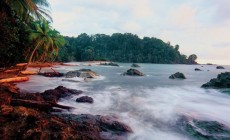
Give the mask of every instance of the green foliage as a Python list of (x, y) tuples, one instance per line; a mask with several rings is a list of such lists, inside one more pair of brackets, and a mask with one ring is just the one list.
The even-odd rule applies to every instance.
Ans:
[(26, 29), (29, 27), (20, 20), (15, 20), (15, 19), (10, 17), (2, 16), (0, 19), (0, 67), (6, 67), (14, 65), (17, 63), (21, 62), (25, 62), (25, 57), (29, 50), (30, 45), (31, 47), (31, 43), (28, 39), (28, 36), (29, 34)]
[(27, 23), (33, 21), (34, 19), (36, 20), (40, 20), (44, 18), (46, 18), (52, 21), (52, 19), (50, 15), (49, 14), (49, 10), (46, 8), (49, 7), (49, 4), (47, 0), (1, 0), (0, 3), (0, 11), (8, 15), (15, 16), (19, 17), (22, 21), (26, 21)]
[(51, 28), (51, 27), (48, 22), (44, 19), (42, 20), (44, 21), (39, 21), (33, 22), (32, 26), (32, 30), (30, 32), (30, 39), (34, 41), (34, 47), (28, 62), (29, 64), (32, 60), (37, 61), (52, 61), (56, 58), (58, 53), (59, 47), (64, 45), (65, 44), (65, 40), (64, 39), (57, 30)]
[[(12, 66), (13, 65), (19, 62), (25, 62), (25, 58), (31, 53), (32, 53), (34, 48), (31, 48), (32, 44), (30, 39), (29, 38), (30, 25), (34, 20), (38, 20), (40, 21), (45, 18), (49, 19), (51, 21), (52, 20), (48, 13), (50, 12), (48, 11), (49, 5), (47, 1), (47, 0), (1, 0), (0, 3), (0, 33), (1, 31), (0, 38), (0, 67)], [(55, 44), (59, 44), (61, 42), (54, 42)], [(57, 53), (52, 52), (52, 54), (57, 55)]]
[(193, 54), (189, 56), (187, 62), (189, 64), (196, 64), (196, 62), (197, 56), (194, 54)]
[[(179, 49), (179, 45), (171, 46), (169, 42), (166, 43), (159, 39), (155, 38), (145, 37), (141, 39), (136, 35), (129, 33), (122, 34), (118, 33), (112, 34), (111, 36), (103, 34), (98, 34), (90, 36), (84, 33), (75, 38), (73, 37), (65, 37), (68, 43), (63, 47), (66, 49), (61, 49), (59, 54), (58, 61), (79, 61), (102, 60), (107, 60), (121, 62), (128, 62), (137, 63), (135, 62), (144, 63), (166, 63), (170, 64), (175, 63), (187, 64), (187, 56), (180, 54)], [(194, 58), (192, 62), (195, 62)]]

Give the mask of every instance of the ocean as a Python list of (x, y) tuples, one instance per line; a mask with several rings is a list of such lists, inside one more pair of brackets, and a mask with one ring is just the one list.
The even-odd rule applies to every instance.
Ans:
[[(100, 75), (98, 78), (86, 82), (81, 78), (70, 78), (79, 82), (74, 82), (62, 81), (63, 78), (49, 78), (36, 75), (30, 76), (30, 81), (22, 83), (18, 83), (17, 86), (24, 92), (42, 92), (45, 90), (55, 88), (60, 85), (69, 88), (83, 90), (84, 94), (77, 96), (73, 96), (69, 98), (61, 99), (58, 103), (74, 107), (74, 109), (64, 113), (80, 114), (111, 115), (118, 118), (122, 122), (129, 125), (133, 129), (133, 133), (128, 136), (129, 140), (187, 140), (196, 139), (181, 130), (177, 123), (184, 117), (208, 121), (216, 121), (230, 128), (230, 94), (224, 93), (216, 89), (205, 89), (201, 88), (202, 84), (207, 83), (210, 79), (215, 78), (222, 72), (230, 71), (230, 66), (224, 66), (226, 69), (216, 69), (216, 65), (204, 65), (150, 64), (138, 64), (141, 66), (138, 70), (146, 75), (141, 77), (133, 76), (123, 76), (122, 74), (132, 67), (130, 63), (117, 63), (121, 66), (119, 67), (94, 65), (90, 66), (85, 65), (85, 63), (70, 63), (73, 64), (80, 64), (80, 66), (53, 66), (56, 71), (65, 73), (69, 71), (76, 70), (84, 68), (93, 70)], [(94, 100), (93, 104), (76, 103), (76, 98), (84, 95), (91, 96)], [(173, 80), (168, 77), (177, 72), (182, 72), (187, 78), (183, 80), (177, 79)], [(194, 71), (195, 67), (200, 69), (203, 71)], [(50, 70), (50, 68), (42, 69), (44, 71)]]

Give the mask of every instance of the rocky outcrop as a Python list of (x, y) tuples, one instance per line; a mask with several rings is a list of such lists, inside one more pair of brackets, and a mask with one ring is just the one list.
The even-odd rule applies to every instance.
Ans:
[(178, 72), (174, 74), (169, 77), (171, 79), (186, 79), (185, 75), (182, 73)]
[(224, 73), (218, 74), (217, 78), (212, 79), (207, 83), (202, 85), (202, 87), (207, 88), (230, 88), (230, 72), (226, 72)]
[(193, 69), (196, 71), (203, 71), (201, 69), (197, 68)]
[(99, 140), (104, 139), (108, 140), (121, 139), (127, 139), (127, 135), (132, 132), (130, 127), (118, 121), (118, 119), (112, 116), (103, 116), (86, 114), (82, 114), (76, 115), (71, 114), (55, 113), (50, 113), (56, 110), (55, 109), (48, 111), (43, 108), (39, 104), (46, 106), (56, 104), (55, 102), (59, 99), (74, 94), (79, 95), (81, 91), (69, 89), (64, 87), (60, 86), (52, 90), (48, 90), (43, 93), (20, 93), (19, 90), (12, 85), (5, 84), (0, 86), (1, 95), (0, 98), (0, 136), (1, 140), (16, 139), (31, 139), (35, 140), (48, 139), (57, 139), (68, 140), (72, 139), (87, 140)]
[(139, 65), (134, 63), (134, 64), (131, 65), (131, 67), (141, 67)]
[(67, 72), (65, 75), (66, 78), (80, 77), (81, 78), (96, 78), (97, 76), (97, 74), (93, 71), (92, 71), (89, 69), (79, 69), (81, 70), (71, 71)]
[(100, 65), (109, 66), (119, 66), (119, 65), (113, 62), (108, 62), (110, 63), (100, 63)]
[(41, 75), (47, 77), (63, 77), (65, 75), (63, 73), (51, 72), (45, 72), (43, 73), (38, 73), (38, 75)]
[(141, 72), (135, 69), (128, 69), (130, 70), (126, 70), (128, 71), (123, 74), (123, 75), (136, 76), (143, 76), (145, 75)]
[(92, 97), (87, 96), (83, 96), (81, 97), (76, 99), (76, 102), (83, 103), (93, 103), (93, 101), (94, 101)]
[(186, 133), (196, 139), (209, 140), (229, 140), (230, 138), (230, 129), (225, 126), (225, 125), (220, 123), (216, 121), (206, 121), (193, 119), (183, 118), (179, 121), (180, 128), (183, 133)]
[(222, 66), (217, 66), (216, 69), (226, 69)]

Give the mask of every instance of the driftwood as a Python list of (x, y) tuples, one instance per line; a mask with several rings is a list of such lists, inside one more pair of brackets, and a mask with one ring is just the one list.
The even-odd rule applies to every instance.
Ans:
[(20, 69), (10, 69), (12, 70), (7, 70), (3, 72), (8, 73), (16, 72), (20, 71)]
[(62, 73), (57, 72), (57, 71), (52, 68), (50, 69), (54, 72), (47, 72), (41, 73), (41, 71), (40, 73), (41, 69), (40, 67), (38, 74), (38, 75), (42, 75), (46, 77), (61, 77), (65, 75)]
[(29, 77), (16, 77), (14, 78), (10, 78), (2, 79), (1, 78), (0, 83), (4, 83), (15, 82), (19, 82), (28, 81), (29, 79)]
[(34, 75), (38, 73), (34, 71), (33, 71), (22, 71), (19, 73), (26, 75)]
[(18, 63), (20, 64), (16, 64), (16, 66), (21, 67), (23, 67), (27, 65), (27, 63)]
[(63, 109), (71, 109), (71, 107), (57, 104), (55, 103), (43, 101), (39, 101), (27, 100), (16, 99), (12, 99), (11, 101), (11, 105), (16, 106), (21, 106), (33, 108), (37, 108), (43, 110), (51, 110), (53, 106), (54, 107), (55, 107)]

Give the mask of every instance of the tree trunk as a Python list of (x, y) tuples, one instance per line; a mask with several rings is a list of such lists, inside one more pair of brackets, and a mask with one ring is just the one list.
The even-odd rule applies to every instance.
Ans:
[(26, 66), (25, 69), (26, 70), (31, 62), (31, 61), (33, 57), (35, 52), (41, 43), (42, 42), (38, 42), (36, 47), (34, 49), (32, 53)]

